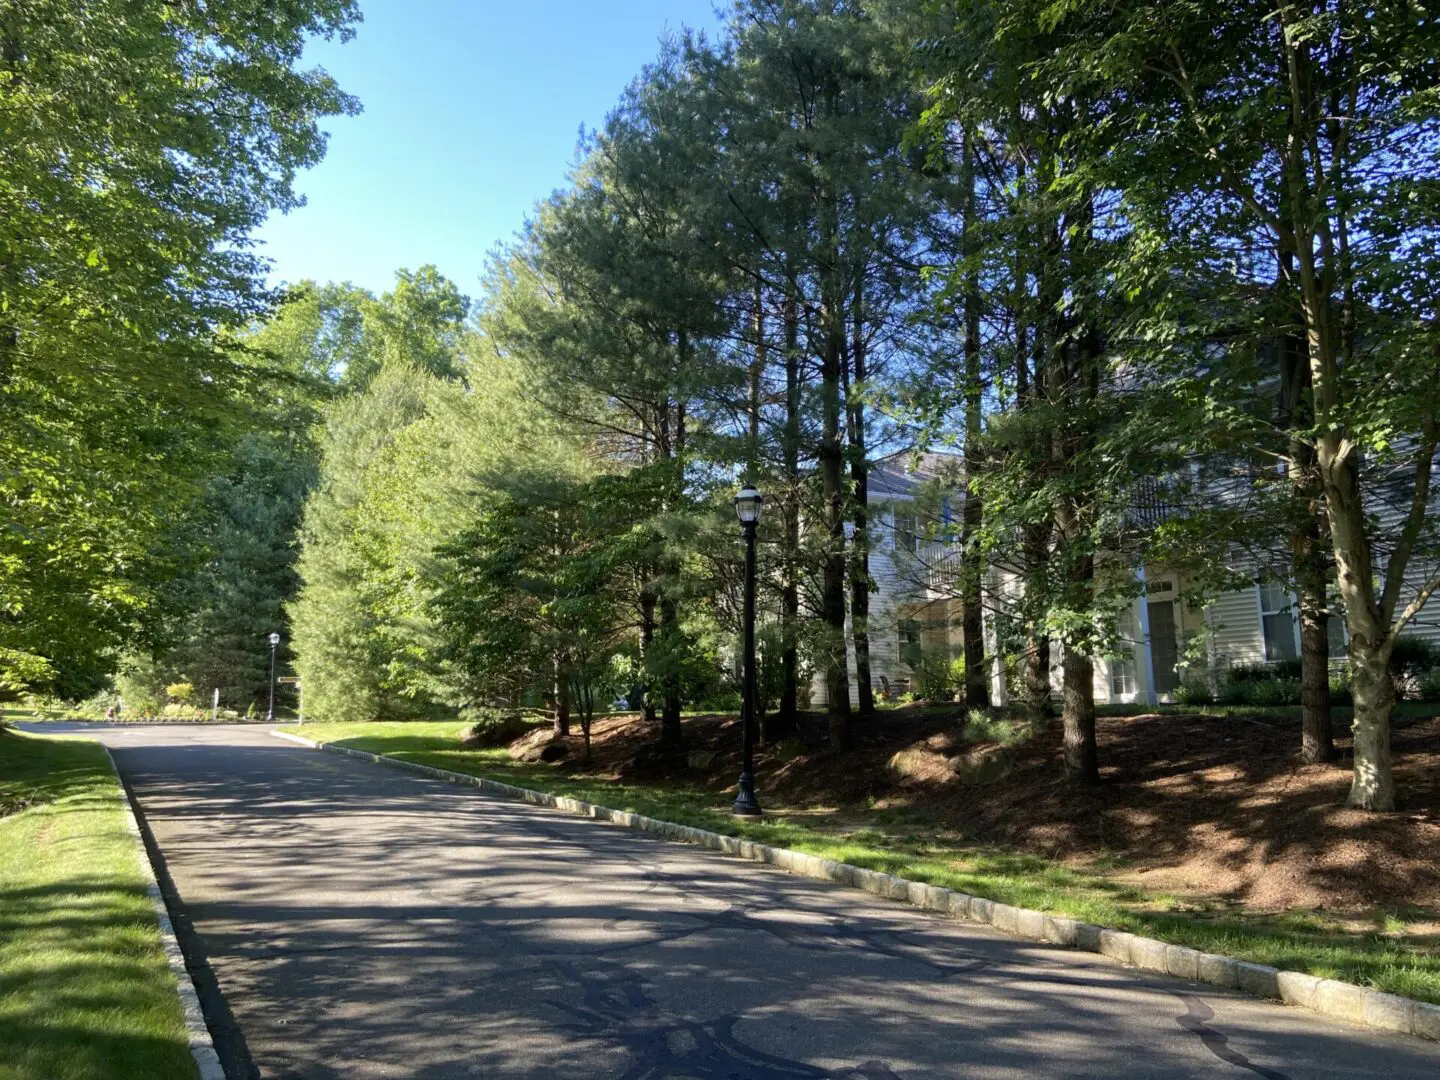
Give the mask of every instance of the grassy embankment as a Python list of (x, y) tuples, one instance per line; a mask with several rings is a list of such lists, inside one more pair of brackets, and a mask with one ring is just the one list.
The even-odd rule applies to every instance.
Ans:
[(172, 975), (163, 954), (134, 839), (125, 828), (122, 791), (100, 747), (87, 741), (30, 736), (0, 729), (0, 1080), (189, 1080), (195, 1072)]
[(759, 823), (731, 817), (727, 793), (676, 786), (636, 786), (593, 775), (571, 775), (547, 765), (515, 762), (504, 750), (465, 751), (456, 742), (461, 724), (425, 723), (307, 724), (300, 732), (307, 737), (579, 799), (606, 806), (798, 850), (1020, 906), (1059, 913), (1220, 954), (1348, 981), (1440, 1004), (1440, 952), (1403, 938), (1403, 924), (1392, 917), (1370, 930), (1357, 930), (1316, 912), (1268, 913), (1247, 911), (1232, 904), (1199, 901), (1151, 893), (1115, 878), (1122, 865), (1075, 868), (1028, 853), (965, 842), (913, 811), (846, 808), (845, 813), (786, 815), (781, 808), (766, 804), (772, 816)]

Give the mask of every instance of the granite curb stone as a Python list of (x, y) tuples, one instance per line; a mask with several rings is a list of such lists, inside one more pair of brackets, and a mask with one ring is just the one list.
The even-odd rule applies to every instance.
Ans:
[(1168, 947), (1163, 941), (1137, 936), (1131, 940), (1131, 963), (1141, 969), (1163, 973), (1168, 973), (1167, 964), (1167, 953)]
[(1289, 1004), (1308, 1009), (1315, 1009), (1316, 991), (1322, 980), (1318, 977), (1303, 973), (1291, 971), (1280, 971), (1275, 979), (1281, 1000)]
[[(1284, 1002), (1338, 1020), (1440, 1041), (1440, 1007), (1338, 981), (1199, 951), (1068, 918), (1006, 904), (789, 849), (775, 847), (499, 782), (312, 740), (288, 732), (272, 731), (273, 736), (302, 745), (460, 784), (538, 806), (552, 807), (771, 865), (797, 875), (853, 887), (869, 893), (969, 921), (990, 925), (1011, 935), (1099, 954), (1135, 967)], [(202, 1075), (202, 1080), (224, 1080), (221, 1076)]]

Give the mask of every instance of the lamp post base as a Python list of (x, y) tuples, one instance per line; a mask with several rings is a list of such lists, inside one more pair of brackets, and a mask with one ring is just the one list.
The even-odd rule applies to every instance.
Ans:
[(763, 815), (763, 811), (754, 793), (753, 776), (748, 772), (742, 772), (739, 779), (739, 793), (732, 807), (732, 814), (736, 816), (745, 816), (758, 817)]

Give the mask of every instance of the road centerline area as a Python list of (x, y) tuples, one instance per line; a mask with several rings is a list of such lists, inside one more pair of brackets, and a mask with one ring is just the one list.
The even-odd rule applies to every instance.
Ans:
[(1440, 1048), (1419, 1040), (1346, 1027), (1294, 1010), (1030, 942), (747, 862), (437, 781), (288, 745), (253, 726), (90, 728), (107, 744), (137, 799), (249, 1057), (227, 1062), (231, 1072), (282, 1080), (399, 1077), (757, 1078), (1086, 1077), (1432, 1077), (1440, 1074)]

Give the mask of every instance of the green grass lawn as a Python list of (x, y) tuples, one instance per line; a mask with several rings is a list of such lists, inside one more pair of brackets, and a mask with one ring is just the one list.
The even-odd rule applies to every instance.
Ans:
[(1390, 916), (1370, 930), (1357, 931), (1315, 912), (1257, 913), (1230, 904), (1195, 902), (1144, 891), (1095, 868), (1079, 870), (1028, 853), (968, 843), (916, 812), (854, 809), (829, 814), (795, 813), (766, 804), (773, 816), (758, 823), (729, 815), (730, 794), (680, 787), (643, 787), (590, 776), (568, 776), (548, 765), (517, 763), (503, 750), (466, 751), (458, 747), (459, 722), (424, 723), (307, 724), (301, 732), (307, 737), (592, 802), (597, 804), (794, 849), (1024, 907), (1049, 911), (1207, 951), (1353, 982), (1440, 1004), (1440, 951), (1429, 943), (1404, 936), (1404, 923)]
[(123, 794), (100, 746), (88, 741), (40, 737), (0, 730), (0, 1080), (190, 1080), (196, 1074), (172, 974), (164, 957), (134, 838), (124, 827)]

